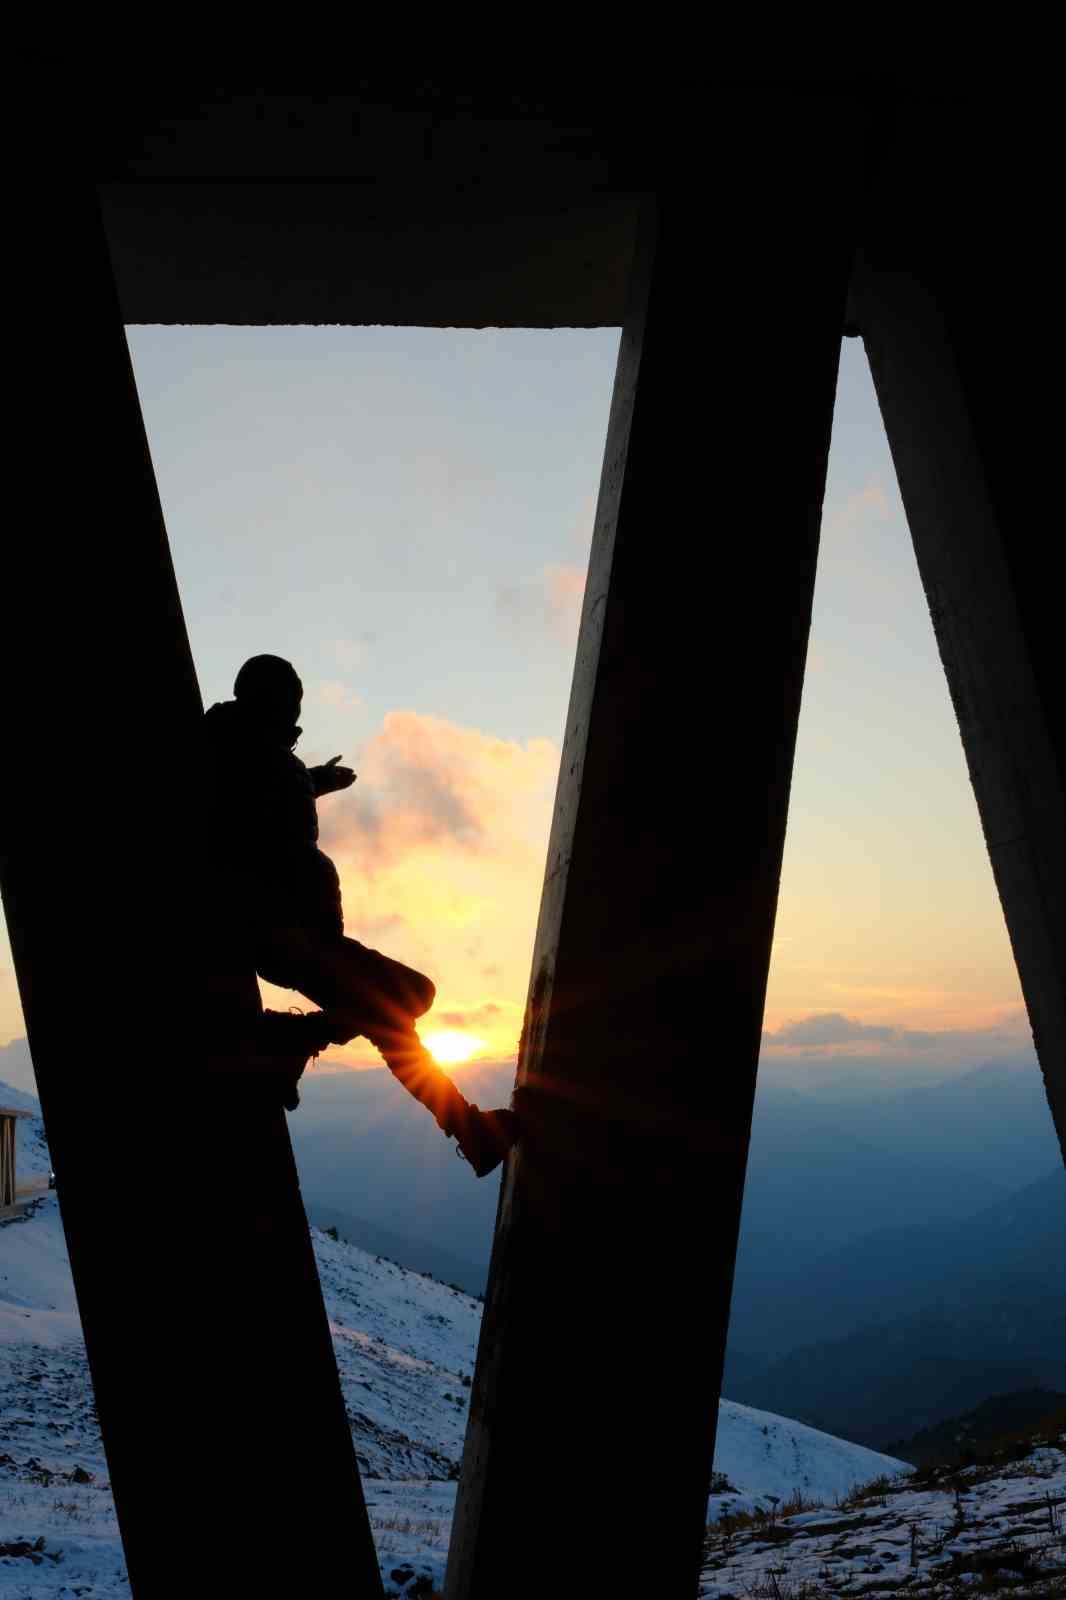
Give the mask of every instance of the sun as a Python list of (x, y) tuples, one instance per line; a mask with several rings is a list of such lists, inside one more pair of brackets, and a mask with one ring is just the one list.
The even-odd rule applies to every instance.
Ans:
[(422, 1038), (422, 1043), (440, 1065), (456, 1065), (470, 1060), (485, 1043), (482, 1039), (453, 1030), (443, 1030), (428, 1034)]

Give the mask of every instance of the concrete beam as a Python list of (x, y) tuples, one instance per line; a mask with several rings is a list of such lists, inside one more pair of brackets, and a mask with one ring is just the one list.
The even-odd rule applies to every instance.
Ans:
[(0, 879), (130, 1578), (135, 1596), (266, 1593), (380, 1594), (376, 1561), (283, 1114), (248, 1074), (238, 1083), (216, 1062), (200, 956), (215, 915), (200, 878), (200, 702), (97, 206), (90, 184), (57, 180), (53, 170), (7, 197), (21, 243), (19, 305), (7, 378), (17, 432), (11, 474), (25, 492), (4, 556), (8, 601), (2, 638), (5, 735), (13, 766), (0, 792)]
[(431, 326), (600, 326), (621, 324), (633, 237), (635, 201), (629, 193), (580, 191), (514, 181), (508, 186), (458, 187), (450, 168), (440, 181), (396, 184), (311, 180), (109, 182), (101, 186), (101, 198), (125, 323), (328, 324), (401, 324)]
[[(271, 324), (315, 323), (546, 327), (620, 325), (632, 242), (633, 190), (640, 187), (641, 147), (657, 137), (662, 115), (653, 100), (636, 119), (631, 96), (590, 95), (585, 78), (497, 88), (484, 82), (361, 79), (345, 73), (344, 88), (270, 85), (239, 61), (218, 78), (201, 70), (153, 74), (151, 84), (112, 65), (83, 108), (85, 152), (99, 185), (125, 322)], [(66, 92), (86, 95), (82, 62), (76, 62)]]
[(705, 128), (708, 151), (727, 138), (743, 158), (706, 192), (695, 179), (661, 193), (656, 237), (644, 232), (621, 346), (519, 1067), (519, 1101), (530, 1125), (503, 1183), (446, 1587), (449, 1600), (570, 1592), (600, 1584), (595, 1552), (622, 1538), (627, 1593), (693, 1593), (701, 1548), (809, 615), (865, 123), (857, 110), (767, 111), (756, 119)]

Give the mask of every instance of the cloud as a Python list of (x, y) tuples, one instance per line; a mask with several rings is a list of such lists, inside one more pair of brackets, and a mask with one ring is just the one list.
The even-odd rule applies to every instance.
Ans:
[(346, 684), (340, 680), (319, 680), (312, 688), (309, 698), (314, 705), (334, 710), (340, 710), (358, 713), (363, 713), (366, 709), (365, 701)]
[(569, 532), (569, 541), (576, 554), (576, 560), (545, 564), (538, 573), (523, 584), (502, 586), (497, 591), (497, 612), (501, 625), (510, 636), (547, 638), (571, 648), (576, 642), (582, 607), (595, 510), (595, 496), (583, 497)]
[[(816, 1046), (860, 1042), (889, 1043), (908, 1031), (885, 1025), (871, 1025), (838, 1013), (820, 1013), (784, 1025), (775, 1032), (765, 1035), (767, 1041), (786, 1046)], [(934, 1035), (920, 1033), (909, 1033), (910, 1042), (928, 1042)]]
[(826, 520), (828, 529), (840, 532), (853, 531), (868, 521), (877, 519), (887, 514), (890, 508), (887, 494), (881, 481), (872, 477), (863, 488), (847, 496), (841, 505), (834, 510)]
[(575, 564), (547, 564), (526, 584), (499, 587), (496, 598), (497, 614), (502, 628), (510, 637), (547, 639), (571, 647), (577, 640), (586, 576), (584, 569)]
[(763, 1032), (762, 1050), (774, 1052), (799, 1051), (830, 1056), (845, 1047), (866, 1054), (896, 1056), (917, 1053), (945, 1059), (969, 1056), (987, 1056), (1016, 1051), (1028, 1036), (1027, 1018), (1013, 1010), (992, 1026), (965, 1029), (953, 1028), (920, 1030), (891, 1024), (870, 1023), (837, 1012), (815, 1013)]
[(572, 543), (583, 565), (587, 566), (588, 558), (594, 532), (597, 503), (597, 493), (590, 493), (582, 497), (571, 526), (570, 535)]
[(550, 741), (536, 738), (524, 745), (413, 711), (393, 711), (385, 717), (381, 731), (365, 746), (359, 759), (359, 784), (339, 803), (321, 810), (323, 847), (343, 853), (353, 865), (369, 877), (413, 854), (449, 850), (511, 858), (519, 847), (545, 835), (559, 759), (558, 748)]
[(491, 1024), (497, 1023), (504, 1013), (504, 1008), (496, 1002), (488, 1002), (467, 1010), (459, 1010), (433, 1011), (434, 1022), (459, 1030), (471, 1030)]
[(513, 1054), (521, 1027), (559, 758), (559, 748), (549, 740), (512, 741), (438, 718), (406, 710), (391, 712), (355, 760), (360, 777), (354, 789), (324, 799), (319, 808), (322, 846), (335, 861), (341, 877), (347, 933), (429, 974), (437, 985), (437, 1002), (423, 1025), (469, 1029), (485, 1040), (485, 1052), (496, 1060)]
[(573, 565), (550, 565), (544, 568), (544, 579), (548, 588), (549, 602), (553, 615), (559, 624), (568, 634), (573, 633), (575, 638), (580, 616), (586, 581), (586, 571)]
[(330, 650), (338, 666), (349, 671), (361, 667), (366, 661), (368, 650), (366, 642), (362, 640), (345, 638), (331, 641)]

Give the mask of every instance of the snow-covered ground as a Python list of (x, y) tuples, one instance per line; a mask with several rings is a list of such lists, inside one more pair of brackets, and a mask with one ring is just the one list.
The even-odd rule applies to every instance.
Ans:
[(848, 1498), (844, 1507), (822, 1507), (732, 1528), (728, 1521), (709, 1531), (699, 1596), (704, 1600), (828, 1600), (835, 1596), (912, 1596), (919, 1600), (949, 1600), (972, 1592), (983, 1594), (1001, 1591), (1026, 1600), (1060, 1600), (1066, 1595), (1066, 1434), (1054, 1444), (1035, 1448), (1021, 1460), (940, 1472), (929, 1485), (898, 1478)]
[[(49, 1192), (21, 1218), (0, 1226), (0, 1596), (53, 1597), (91, 1596), (100, 1600), (129, 1596), (55, 1194)], [(314, 1243), (343, 1388), (386, 1586), (391, 1592), (424, 1593), (442, 1582), (481, 1311), (480, 1304), (459, 1291), (314, 1231)], [(770, 1509), (797, 1493), (832, 1504), (861, 1482), (903, 1470), (903, 1463), (781, 1418), (722, 1401), (714, 1470), (728, 1481), (709, 1501), (709, 1521), (739, 1510)], [(48, 1155), (38, 1118), (19, 1124), (18, 1169), (22, 1177), (48, 1172)], [(0, 1084), (0, 1103), (36, 1105)]]
[(910, 1471), (906, 1463), (799, 1423), (725, 1400), (720, 1403), (714, 1470), (728, 1480), (732, 1490), (710, 1495), (708, 1522), (742, 1511), (768, 1510), (797, 1494), (833, 1502), (872, 1478)]

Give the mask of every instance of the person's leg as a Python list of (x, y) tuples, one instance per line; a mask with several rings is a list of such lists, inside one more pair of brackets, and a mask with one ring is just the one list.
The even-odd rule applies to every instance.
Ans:
[(436, 991), (431, 979), (411, 968), (349, 938), (322, 940), (300, 929), (274, 930), (261, 948), (256, 968), (268, 981), (296, 989), (322, 1008), (337, 1025), (333, 1040), (339, 1043), (360, 1035), (370, 1039), (402, 1086), (432, 1113), (445, 1135), (455, 1137), (463, 1154), (480, 1176), (492, 1170), (503, 1158), (518, 1132), (511, 1111), (482, 1112), (465, 1098), (421, 1043), (413, 1022), (431, 1007)]
[(216, 1094), (239, 1085), (239, 1093), (260, 1092), (280, 1099), (286, 1109), (294, 1109), (299, 1100), (296, 1084), (308, 1061), (329, 1043), (329, 1033), (320, 1015), (290, 1015), (264, 1010), (256, 977), (253, 914), (256, 904), (255, 889), (243, 874), (220, 868), (205, 876), (205, 888), (210, 897), (210, 914), (205, 917), (199, 955), (205, 1030), (210, 1042), (208, 1061)]
[(260, 975), (277, 985), (296, 989), (321, 1008), (360, 1019), (370, 1019), (400, 1027), (425, 1014), (435, 999), (435, 986), (427, 976), (348, 937), (326, 938), (300, 927), (272, 928), (259, 942), (256, 965)]

